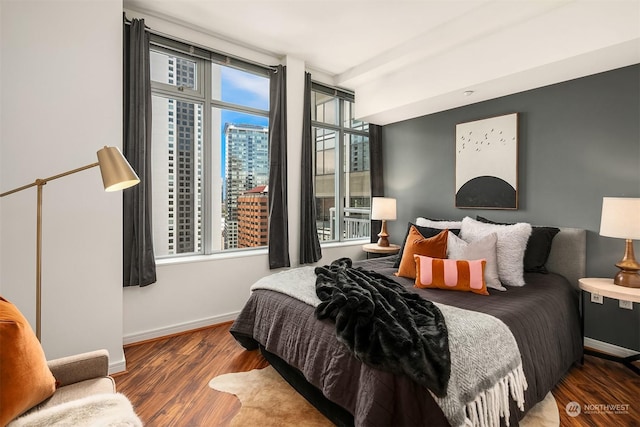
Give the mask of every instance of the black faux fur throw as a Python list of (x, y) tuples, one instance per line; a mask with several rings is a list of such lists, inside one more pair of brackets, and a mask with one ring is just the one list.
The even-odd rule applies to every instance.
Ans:
[(316, 268), (316, 293), (321, 301), (315, 312), (318, 319), (330, 318), (335, 322), (337, 336), (362, 362), (380, 369), (407, 375), (416, 382), (426, 387), (439, 397), (445, 397), (451, 369), (448, 335), (443, 314), (434, 304), (409, 291), (388, 277), (375, 272), (353, 267), (351, 259), (341, 258), (326, 266)]

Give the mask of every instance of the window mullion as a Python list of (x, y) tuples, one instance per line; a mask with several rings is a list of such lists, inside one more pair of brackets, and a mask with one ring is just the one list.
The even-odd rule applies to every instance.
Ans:
[[(344, 153), (343, 149), (344, 141), (343, 142), (344, 133), (340, 125), (336, 132), (336, 146), (334, 149), (336, 154), (335, 167), (335, 174), (337, 174), (334, 180), (335, 184), (335, 200), (334, 204), (336, 207), (336, 221), (335, 228), (338, 234), (336, 241), (343, 241), (344, 225), (344, 207), (342, 202), (343, 198), (342, 191), (343, 185)], [(342, 100), (339, 100), (338, 105), (338, 123), (341, 123), (342, 119)]]
[(202, 213), (202, 227), (201, 231), (202, 247), (203, 254), (210, 254), (212, 251), (212, 214), (214, 210), (211, 203), (216, 199), (212, 193), (216, 190), (212, 186), (213, 181), (212, 158), (214, 150), (212, 146), (212, 132), (211, 125), (212, 119), (211, 96), (212, 85), (211, 78), (211, 65), (209, 61), (202, 61), (204, 64), (203, 76), (204, 98), (202, 132), (203, 132), (202, 163), (201, 205)]
[(200, 103), (202, 104), (204, 100), (202, 96), (197, 96), (186, 93), (175, 91), (168, 90), (164, 90), (159, 88), (155, 88), (152, 90), (152, 94), (166, 98), (176, 99), (177, 100), (196, 103)]
[(269, 116), (269, 112), (261, 109), (254, 108), (247, 106), (243, 106), (236, 104), (226, 102), (219, 100), (212, 100), (210, 104), (214, 107), (227, 110), (231, 110), (255, 115), (267, 117)]

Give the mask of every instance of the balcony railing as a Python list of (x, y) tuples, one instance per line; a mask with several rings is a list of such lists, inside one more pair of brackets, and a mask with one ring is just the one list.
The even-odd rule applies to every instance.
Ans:
[[(343, 208), (342, 221), (342, 239), (344, 240), (361, 238), (370, 236), (370, 208)], [(321, 240), (332, 240), (336, 237), (335, 228), (337, 225), (336, 208), (330, 208), (329, 227), (318, 227), (318, 233)]]

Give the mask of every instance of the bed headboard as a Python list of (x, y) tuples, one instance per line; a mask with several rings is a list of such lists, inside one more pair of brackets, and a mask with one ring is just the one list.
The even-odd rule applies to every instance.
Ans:
[(552, 246), (546, 266), (549, 271), (564, 275), (577, 289), (578, 285), (578, 279), (585, 277), (586, 273), (586, 230), (582, 229), (574, 228), (559, 227), (560, 231), (554, 238), (552, 242)]

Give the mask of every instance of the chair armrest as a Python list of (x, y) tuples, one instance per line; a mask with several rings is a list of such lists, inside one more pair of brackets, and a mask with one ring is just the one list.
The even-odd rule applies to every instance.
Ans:
[(48, 361), (48, 366), (58, 383), (58, 387), (69, 385), (90, 379), (108, 376), (109, 362), (109, 352), (103, 349), (90, 352), (65, 357)]

